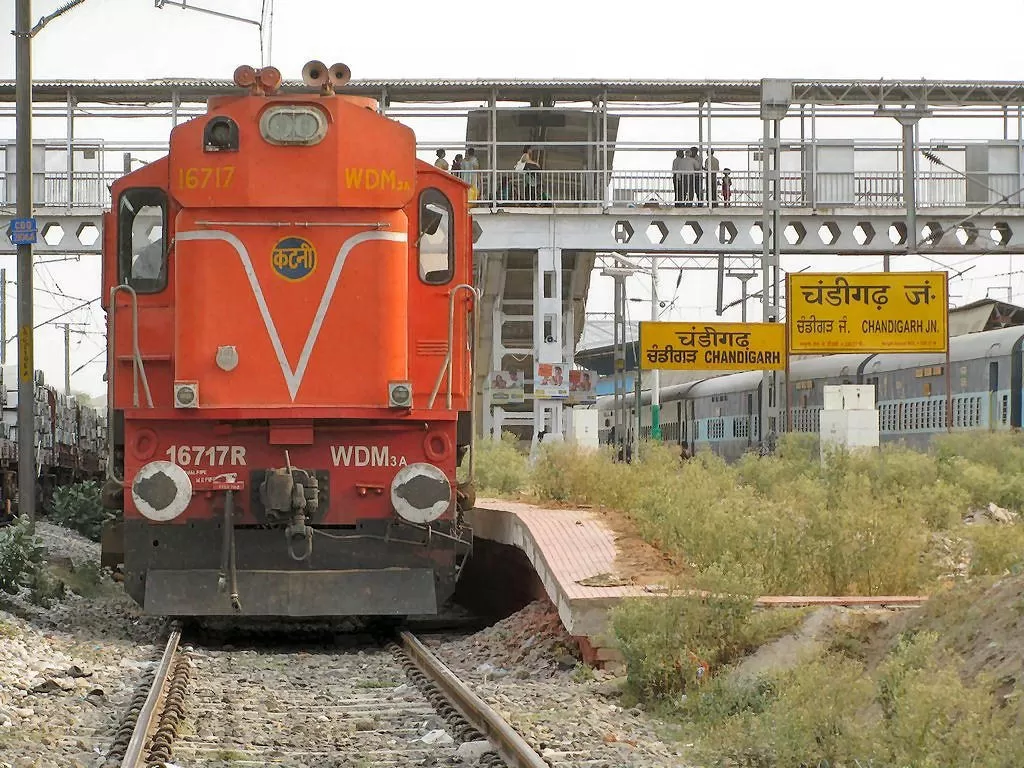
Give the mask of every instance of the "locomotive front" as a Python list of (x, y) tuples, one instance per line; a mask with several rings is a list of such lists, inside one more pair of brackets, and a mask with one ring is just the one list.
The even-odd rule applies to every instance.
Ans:
[(414, 133), (377, 112), (373, 101), (333, 93), (348, 80), (347, 67), (309, 63), (303, 78), (320, 93), (280, 96), (277, 70), (239, 67), (234, 82), (250, 92), (211, 100), (207, 113), (172, 130), (168, 156), (122, 178), (112, 189), (114, 206), (106, 223), (104, 279), (109, 328), (109, 404), (114, 416), (110, 498), (123, 505), (125, 587), (149, 614), (177, 615), (351, 616), (433, 614), (450, 595), (471, 543), (458, 500), (472, 493), (456, 484), (456, 466), (471, 443), (472, 248), (466, 184), (416, 159)]

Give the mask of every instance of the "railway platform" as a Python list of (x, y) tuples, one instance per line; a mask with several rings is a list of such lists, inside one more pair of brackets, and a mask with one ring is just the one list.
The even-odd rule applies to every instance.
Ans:
[[(473, 528), (475, 540), (517, 549), (524, 555), (536, 577), (533, 598), (547, 597), (556, 608), (563, 625), (579, 645), (585, 662), (598, 667), (618, 667), (624, 658), (616, 647), (609, 623), (609, 611), (625, 598), (656, 597), (669, 594), (670, 579), (637, 578), (635, 564), (623, 564), (617, 535), (597, 513), (582, 508), (548, 509), (517, 501), (479, 498), (474, 509), (467, 514), (467, 521)], [(818, 606), (830, 605), (851, 607), (908, 608), (923, 604), (923, 596), (772, 596), (760, 597), (755, 603), (761, 608)]]

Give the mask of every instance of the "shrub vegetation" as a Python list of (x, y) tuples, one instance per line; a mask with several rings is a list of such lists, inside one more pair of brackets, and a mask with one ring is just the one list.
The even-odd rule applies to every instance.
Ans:
[(50, 520), (80, 533), (95, 542), (100, 540), (104, 524), (116, 517), (115, 512), (104, 508), (101, 502), (101, 485), (93, 480), (68, 486), (60, 487), (55, 490), (48, 514)]
[(32, 535), (27, 522), (20, 521), (0, 529), (0, 590), (9, 594), (15, 594), (23, 587), (32, 587), (37, 576), (42, 570), (45, 551), (39, 539)]
[[(479, 485), (484, 492), (527, 495), (539, 501), (604, 506), (626, 514), (642, 537), (686, 566), (676, 596), (626, 602), (613, 612), (612, 625), (626, 660), (629, 694), (682, 722), (706, 765), (774, 766), (1024, 766), (1024, 743), (1017, 730), (1024, 721), (1024, 695), (995, 695), (996, 683), (961, 673), (961, 656), (935, 633), (919, 627), (893, 642), (879, 663), (863, 650), (871, 644), (856, 637), (834, 642), (790, 667), (752, 677), (734, 674), (732, 664), (764, 642), (790, 630), (803, 612), (754, 611), (754, 596), (772, 594), (938, 594), (921, 612), (943, 616), (942, 635), (954, 636), (951, 627), (987, 621), (977, 614), (977, 586), (1024, 569), (1024, 523), (965, 523), (968, 513), (993, 503), (1018, 514), (1024, 511), (1024, 436), (1017, 434), (954, 434), (937, 438), (927, 453), (889, 445), (871, 453), (835, 453), (821, 466), (814, 436), (784, 436), (772, 457), (749, 455), (731, 465), (706, 452), (682, 463), (675, 448), (643, 446), (640, 463), (615, 463), (609, 450), (588, 451), (564, 444), (545, 445), (533, 463), (511, 441), (479, 443)], [(977, 631), (961, 630), (955, 636), (974, 637)]]
[(480, 441), (477, 462), (479, 487), (485, 493), (532, 495), (540, 501), (603, 506), (621, 511), (634, 523), (640, 535), (678, 561), (691, 564), (695, 573), (727, 565), (758, 594), (912, 594), (930, 591), (939, 577), (952, 574), (960, 560), (968, 564), (969, 575), (999, 574), (1023, 558), (1024, 524), (1002, 525), (963, 524), (967, 511), (994, 503), (1016, 512), (1024, 511), (1024, 436), (1009, 434), (953, 435), (939, 437), (929, 454), (891, 445), (867, 454), (838, 453), (820, 467), (815, 438), (804, 435), (784, 436), (774, 457), (748, 455), (731, 465), (706, 451), (683, 463), (674, 448), (646, 445), (637, 464), (616, 463), (608, 450), (588, 451), (566, 444), (546, 444), (532, 465), (509, 434), (499, 443)]

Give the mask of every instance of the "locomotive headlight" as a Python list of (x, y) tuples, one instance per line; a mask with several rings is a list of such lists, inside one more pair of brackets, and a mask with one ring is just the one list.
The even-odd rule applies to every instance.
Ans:
[(157, 522), (166, 522), (174, 519), (184, 512), (192, 498), (193, 490), (190, 478), (186, 472), (177, 465), (167, 461), (160, 460), (147, 463), (139, 469), (131, 485), (131, 496), (137, 510), (147, 519)]
[(323, 140), (327, 130), (327, 121), (323, 112), (315, 107), (291, 106), (273, 106), (265, 110), (260, 119), (260, 131), (263, 138), (271, 144), (284, 145), (314, 145)]
[(412, 523), (423, 524), (434, 521), (449, 508), (452, 498), (451, 486), (447, 477), (438, 467), (425, 463), (413, 463), (401, 469), (395, 476), (391, 484), (391, 500), (395, 510), (400, 517)]

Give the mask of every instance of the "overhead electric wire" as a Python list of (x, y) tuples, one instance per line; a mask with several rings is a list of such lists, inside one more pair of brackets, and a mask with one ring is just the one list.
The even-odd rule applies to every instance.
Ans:
[[(68, 315), (77, 310), (82, 309), (99, 300), (99, 297), (71, 308), (57, 315), (39, 323), (33, 326), (33, 330), (40, 328)], [(18, 338), (16, 333), (4, 341), (10, 343)]]
[(99, 352), (95, 355), (88, 361), (79, 366), (69, 374), (72, 376), (80, 371), (89, 365), (97, 361), (100, 357), (106, 354), (107, 350), (105, 348)]
[[(62, 292), (57, 292), (37, 285), (33, 286), (34, 290), (52, 296), (66, 298), (73, 301), (82, 302), (90, 301), (82, 297), (72, 296)], [(15, 299), (17, 299), (16, 292), (12, 290), (8, 290), (6, 295)]]
[(267, 63), (270, 64), (272, 60), (273, 30), (274, 12), (274, 0), (269, 0), (269, 17), (267, 29)]

